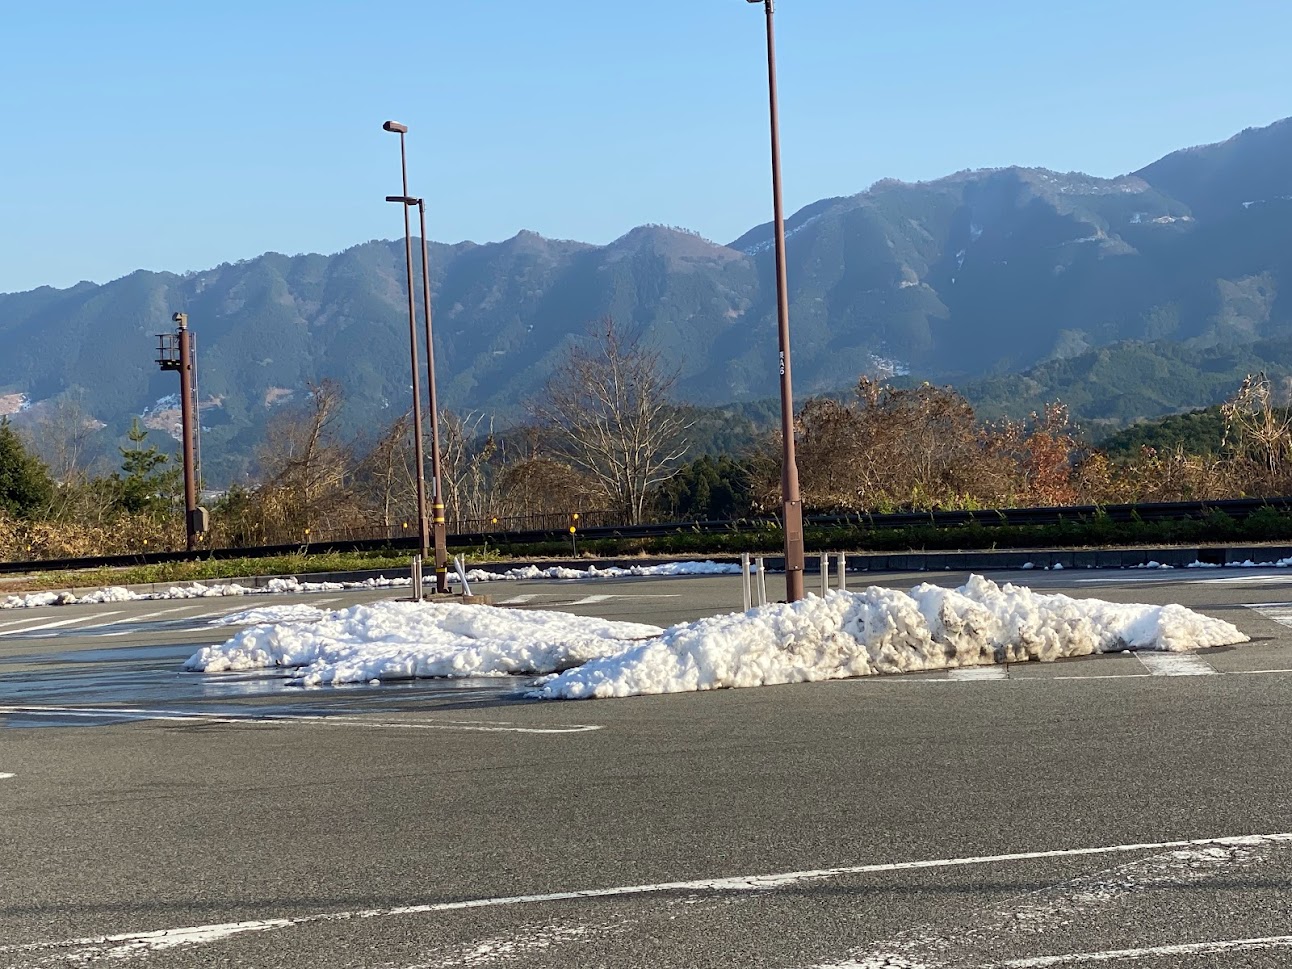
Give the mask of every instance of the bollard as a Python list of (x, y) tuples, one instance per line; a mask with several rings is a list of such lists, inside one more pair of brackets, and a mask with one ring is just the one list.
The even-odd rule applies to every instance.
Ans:
[(830, 556), (829, 552), (824, 551), (820, 553), (820, 573), (821, 595), (822, 597), (826, 596), (829, 590), (830, 567), (829, 569)]
[(419, 554), (415, 554), (412, 559), (411, 571), (412, 591), (412, 597), (414, 601), (421, 602), (423, 597), (422, 556)]
[(744, 611), (748, 612), (752, 607), (752, 595), (750, 565), (750, 556), (748, 552), (741, 552), (741, 572), (742, 592)]
[(465, 555), (458, 555), (454, 557), (455, 571), (460, 581), (462, 588), (462, 596), (465, 598), (472, 595), (467, 578), (465, 564)]
[(837, 589), (841, 591), (846, 591), (847, 587), (846, 570), (846, 553), (840, 552), (838, 556)]
[(762, 556), (758, 556), (755, 560), (757, 571), (758, 605), (764, 607), (767, 603), (766, 574), (764, 559)]

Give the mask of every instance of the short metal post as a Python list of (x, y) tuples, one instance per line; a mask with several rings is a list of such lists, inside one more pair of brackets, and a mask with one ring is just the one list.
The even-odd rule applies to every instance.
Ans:
[(764, 559), (762, 556), (758, 556), (755, 561), (757, 572), (758, 603), (759, 607), (767, 605), (766, 572)]
[(752, 595), (750, 565), (750, 556), (748, 552), (741, 552), (741, 578), (743, 603), (744, 611), (749, 611), (752, 607)]
[(423, 560), (421, 554), (415, 554), (412, 559), (411, 569), (412, 591), (412, 599), (419, 602), (423, 600), (423, 587), (422, 564)]
[(454, 565), (456, 573), (462, 586), (462, 595), (464, 598), (472, 596), (467, 577), (465, 563), (465, 555), (460, 554), (454, 557)]
[(846, 553), (840, 552), (838, 556), (837, 588), (841, 591), (846, 591), (847, 587), (846, 570)]
[(820, 553), (820, 574), (821, 596), (824, 597), (829, 591), (829, 577), (830, 569), (829, 567), (830, 557), (828, 552), (824, 551)]

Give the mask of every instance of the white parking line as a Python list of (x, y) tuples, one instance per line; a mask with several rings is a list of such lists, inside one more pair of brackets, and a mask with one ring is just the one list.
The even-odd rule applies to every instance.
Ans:
[(1154, 676), (1185, 676), (1218, 675), (1217, 671), (1209, 664), (1193, 653), (1181, 653), (1146, 651), (1138, 651), (1133, 653), (1143, 666)]
[(0, 780), (8, 779), (12, 778), (16, 775), (12, 773), (0, 772)]
[(1004, 680), (1009, 679), (1007, 667), (1003, 665), (985, 665), (981, 666), (961, 667), (951, 669), (948, 675), (949, 679), (962, 681), (975, 680)]
[[(436, 913), (675, 892), (764, 892), (844, 876), (1093, 856), (1209, 846), (1228, 847), (1253, 847), (1292, 842), (1292, 833), (1272, 834), (1024, 852), (1007, 854), (873, 864), (766, 875), (752, 875), (475, 899), (461, 901), (417, 904), (388, 908), (315, 913), (291, 917), (220, 923), (53, 941), (0, 945), (0, 954), (68, 950), (67, 962), (78, 964), (97, 958), (122, 959), (146, 956), (167, 949), (205, 944), (245, 934), (336, 921), (355, 921)], [(1026, 963), (1010, 964), (1011, 969), (1025, 969)]]
[(129, 622), (140, 622), (184, 610), (187, 606), (175, 606), (172, 607), (138, 615), (124, 617), (105, 624), (109, 626)]
[(1268, 937), (1169, 945), (1154, 947), (1026, 958), (997, 963), (984, 969), (1044, 969), (1048, 967), (1127, 960), (1157, 959), (1161, 957), (1243, 951), (1255, 951), (1276, 948), (1292, 948), (1292, 936), (1274, 936)]
[(68, 626), (80, 623), (93, 625), (105, 617), (119, 614), (120, 610), (103, 613), (99, 613), (91, 616), (82, 616), (70, 619), (40, 624), (17, 629), (0, 631), (0, 636), (20, 636), (36, 631)]
[(601, 594), (586, 596), (577, 600), (572, 601), (566, 604), (571, 606), (578, 605), (586, 605), (598, 603), (613, 598), (613, 595)]
[(286, 723), (304, 723), (327, 726), (347, 726), (369, 728), (521, 733), (526, 734), (568, 734), (585, 733), (604, 729), (601, 725), (572, 724), (544, 727), (527, 727), (514, 725), (510, 722), (437, 720), (375, 720), (355, 715), (337, 715), (210, 713), (197, 710), (177, 710), (109, 707), (33, 706), (0, 706), (0, 715), (18, 715), (38, 717), (136, 721), (185, 722), (212, 724), (279, 725)]

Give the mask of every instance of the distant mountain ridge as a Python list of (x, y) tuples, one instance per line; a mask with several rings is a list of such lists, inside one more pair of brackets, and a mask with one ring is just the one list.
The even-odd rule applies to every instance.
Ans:
[[(1292, 329), (1292, 304), (1284, 291), (1292, 278), (1292, 119), (1212, 145), (1175, 152), (1134, 173), (1110, 179), (1024, 167), (962, 172), (923, 184), (883, 180), (859, 195), (819, 200), (786, 222), (795, 390), (801, 395), (847, 388), (863, 373), (965, 384), (1076, 357), (1124, 341), (1170, 343), (1200, 361), (1207, 351), (1285, 339)], [(0, 406), (27, 420), (65, 399), (74, 399), (115, 438), (131, 419), (178, 388), (153, 365), (154, 334), (169, 330), (172, 311), (186, 311), (197, 336), (207, 469), (225, 480), (238, 476), (270, 416), (312, 382), (330, 376), (344, 386), (351, 429), (384, 424), (408, 406), (408, 348), (402, 240), (367, 242), (331, 256), (271, 254), (186, 275), (140, 271), (106, 284), (0, 295)], [(758, 400), (775, 394), (777, 359), (771, 225), (764, 223), (724, 246), (675, 228), (642, 225), (606, 246), (546, 239), (529, 231), (497, 244), (430, 245), (438, 386), (444, 407), (492, 411), (503, 424), (515, 420), (574, 338), (604, 314), (634, 327), (679, 370), (679, 395), (701, 405)], [(1152, 389), (1139, 386), (1125, 392), (1150, 407)]]

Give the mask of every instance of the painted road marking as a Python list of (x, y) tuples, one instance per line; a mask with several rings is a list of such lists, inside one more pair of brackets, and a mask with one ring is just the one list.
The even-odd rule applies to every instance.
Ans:
[(374, 720), (358, 716), (340, 715), (269, 714), (257, 715), (235, 713), (221, 714), (184, 710), (55, 706), (0, 706), (0, 715), (17, 715), (39, 717), (141, 721), (183, 722), (218, 724), (276, 725), (286, 723), (305, 723), (332, 726), (350, 726), (371, 728), (441, 730), (476, 732), (502, 732), (536, 734), (563, 734), (584, 733), (604, 729), (601, 725), (572, 724), (549, 727), (524, 727), (505, 721), (411, 720)]
[(513, 605), (524, 604), (538, 597), (532, 594), (526, 594), (524, 595), (518, 595), (499, 602), (499, 605)]
[(1007, 667), (1003, 665), (985, 665), (954, 668), (949, 671), (949, 679), (961, 681), (974, 680), (1002, 680), (1009, 679)]
[(1219, 675), (1215, 669), (1195, 654), (1191, 653), (1136, 651), (1135, 656), (1152, 676), (1182, 676)]
[[(473, 899), (463, 901), (416, 904), (389, 908), (306, 914), (299, 916), (212, 924), (42, 942), (0, 945), (0, 954), (66, 950), (68, 961), (79, 963), (95, 958), (122, 959), (148, 955), (174, 947), (206, 944), (244, 934), (329, 922), (373, 919), (600, 898), (635, 896), (673, 892), (764, 892), (844, 876), (1007, 863), (1043, 859), (1058, 859), (1211, 846), (1252, 848), (1292, 842), (1292, 833), (1270, 834), (1024, 852), (1006, 854), (862, 865), (764, 875), (751, 875), (525, 895)], [(1026, 964), (1008, 964), (1013, 969), (1025, 969)]]
[(1044, 969), (1048, 967), (1109, 962), (1116, 960), (1136, 960), (1153, 959), (1172, 956), (1260, 950), (1292, 947), (1292, 936), (1274, 936), (1269, 937), (1180, 944), (1137, 949), (1113, 950), (1097, 952), (1018, 959), (992, 965), (984, 969)]
[[(1273, 845), (1195, 846), (1136, 857), (1094, 873), (1063, 880), (1039, 890), (1031, 890), (927, 923), (919, 924), (862, 951), (850, 951), (848, 960), (814, 969), (859, 969), (863, 966), (918, 967), (925, 969), (948, 969), (953, 966), (986, 968), (982, 961), (991, 961), (991, 969), (1019, 963), (1033, 964), (1028, 960), (997, 964), (995, 955), (1008, 942), (1018, 942), (1022, 925), (1031, 951), (1047, 951), (1047, 933), (1058, 932), (1064, 940), (1069, 926), (1102, 918), (1118, 922), (1117, 907), (1165, 888), (1202, 888), (1209, 882), (1233, 879), (1265, 862)], [(1081, 960), (1094, 954), (1080, 954), (1055, 957), (1056, 964)]]
[(187, 606), (175, 606), (168, 608), (159, 610), (134, 616), (126, 616), (105, 624), (109, 626), (129, 622), (141, 622), (164, 615), (184, 610)]
[(608, 594), (596, 594), (586, 596), (580, 599), (566, 603), (566, 605), (587, 605), (602, 602), (615, 597)]
[(25, 635), (36, 631), (68, 626), (80, 623), (88, 623), (92, 624), (105, 617), (119, 614), (120, 610), (110, 611), (92, 616), (82, 616), (70, 619), (45, 623), (26, 627), (21, 629), (0, 631), (0, 636)]
[(11, 773), (0, 772), (0, 780), (8, 779), (12, 778), (16, 775)]

